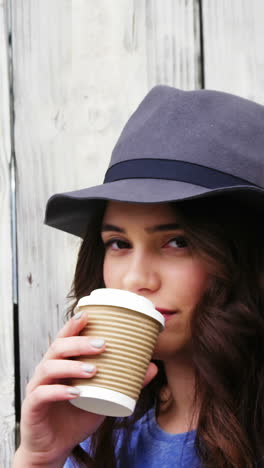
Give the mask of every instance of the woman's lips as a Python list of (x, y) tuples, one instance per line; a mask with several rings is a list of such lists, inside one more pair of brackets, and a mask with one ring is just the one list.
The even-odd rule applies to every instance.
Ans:
[(160, 312), (163, 316), (165, 320), (166, 321), (171, 319), (177, 312), (178, 311), (167, 310), (169, 309), (160, 308), (156, 307), (156, 310)]

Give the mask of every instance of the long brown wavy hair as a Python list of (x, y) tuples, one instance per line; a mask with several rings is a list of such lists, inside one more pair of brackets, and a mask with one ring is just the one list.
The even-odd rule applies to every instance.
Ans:
[[(195, 442), (196, 451), (202, 466), (209, 468), (251, 468), (264, 465), (264, 269), (264, 233), (262, 215), (246, 205), (239, 203), (235, 196), (225, 198), (224, 196), (180, 202), (173, 204), (192, 250), (205, 261), (209, 272), (208, 286), (202, 299), (194, 311), (192, 322), (192, 335), (191, 350), (196, 379), (196, 395), (202, 395)], [(101, 426), (91, 437), (91, 450), (89, 456), (79, 445), (73, 450), (72, 457), (78, 467), (113, 468), (117, 466), (115, 450), (116, 436), (121, 428), (124, 434), (124, 444), (129, 442), (129, 435), (135, 421), (141, 417), (156, 403), (158, 409), (161, 402), (161, 392), (166, 386), (167, 382), (162, 361), (155, 361), (159, 370), (157, 376), (142, 390), (134, 414), (129, 418), (119, 418), (107, 417)], [(102, 274), (103, 268), (104, 248), (100, 235), (101, 222), (105, 206), (103, 202), (90, 221), (79, 252), (73, 286), (69, 295), (74, 301), (70, 309), (71, 315), (79, 298), (90, 293), (93, 289), (104, 286)]]

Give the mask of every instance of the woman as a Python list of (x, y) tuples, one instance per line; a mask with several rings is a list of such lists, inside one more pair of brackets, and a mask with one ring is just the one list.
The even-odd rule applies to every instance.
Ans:
[(72, 292), (73, 301), (72, 312), (79, 298), (99, 287), (119, 288), (135, 292), (150, 299), (166, 318), (166, 327), (159, 336), (135, 412), (130, 418), (109, 418), (82, 411), (67, 402), (79, 395), (69, 384), (70, 377), (93, 377), (97, 370), (85, 367), (77, 360), (71, 360), (71, 356), (90, 355), (106, 352), (107, 346), (102, 336), (93, 341), (78, 335), (89, 319), (85, 314), (69, 320), (47, 352), (28, 385), (26, 397), (22, 407), (21, 444), (15, 456), (14, 467), (56, 467), (73, 466), (69, 458), (79, 466), (108, 467), (178, 467), (243, 468), (261, 466), (263, 457), (264, 387), (263, 243), (264, 157), (263, 106), (229, 94), (213, 91), (182, 91), (166, 86), (157, 86), (151, 90), (128, 121), (115, 147), (103, 185), (52, 197), (47, 205), (46, 223), (84, 238), (78, 258)]

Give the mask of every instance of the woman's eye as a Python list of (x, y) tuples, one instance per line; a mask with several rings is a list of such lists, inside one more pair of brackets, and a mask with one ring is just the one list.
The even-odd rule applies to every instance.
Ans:
[(129, 244), (126, 242), (119, 239), (112, 239), (104, 243), (106, 249), (118, 250), (123, 249), (129, 248)]
[(186, 248), (188, 245), (186, 238), (182, 236), (178, 236), (168, 241), (165, 245), (165, 247), (180, 248)]

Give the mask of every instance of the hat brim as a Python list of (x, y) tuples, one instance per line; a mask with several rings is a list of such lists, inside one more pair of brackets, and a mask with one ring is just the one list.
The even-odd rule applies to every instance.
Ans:
[(126, 179), (79, 190), (70, 192), (55, 194), (47, 202), (44, 224), (77, 236), (84, 237), (89, 219), (96, 211), (101, 200), (108, 200), (138, 203), (158, 203), (189, 200), (196, 198), (207, 197), (231, 194), (237, 198), (246, 202), (260, 206), (264, 201), (264, 189), (252, 186), (239, 186), (210, 189), (195, 185), (176, 181), (157, 179)]

